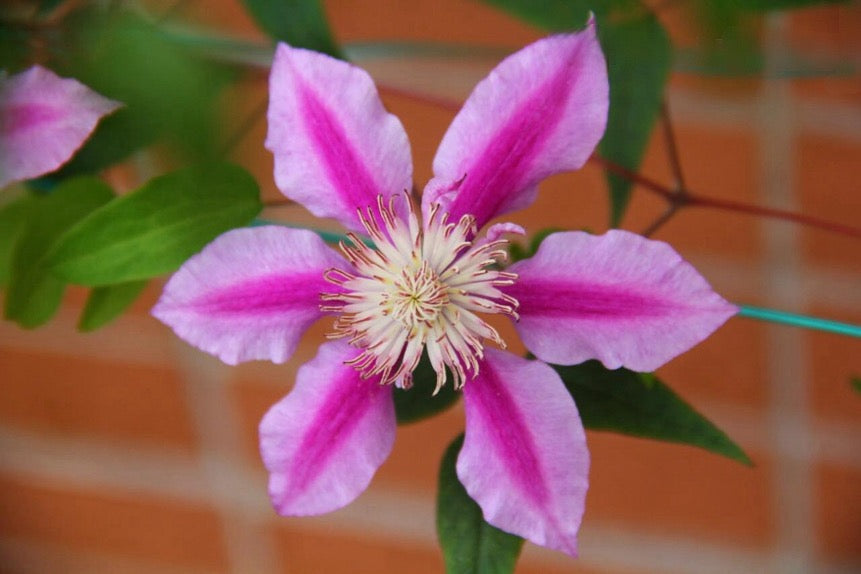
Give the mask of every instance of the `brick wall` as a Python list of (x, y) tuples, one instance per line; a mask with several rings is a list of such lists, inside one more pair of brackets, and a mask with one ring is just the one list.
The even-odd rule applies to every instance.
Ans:
[[(231, 369), (188, 347), (146, 314), (160, 287), (155, 284), (129, 314), (110, 327), (85, 336), (73, 330), (85, 294), (73, 289), (56, 321), (32, 333), (0, 323), (0, 572), (117, 572), (121, 573), (440, 572), (443, 564), (435, 543), (433, 510), (437, 466), (442, 450), (463, 425), (459, 407), (431, 421), (400, 428), (394, 452), (358, 503), (320, 518), (284, 519), (271, 512), (266, 495), (266, 478), (257, 454), (256, 426), (264, 410), (290, 389), (297, 366), (310, 357), (327, 325), (316, 325), (289, 365), (250, 364)], [(709, 340), (660, 370), (665, 380), (741, 444), (757, 463), (751, 469), (694, 449), (590, 432), (593, 466), (579, 561), (527, 545), (519, 572), (644, 573), (804, 572), (849, 573), (861, 568), (861, 398), (850, 390), (849, 376), (861, 374), (861, 342), (735, 318)], [(721, 81), (675, 75), (668, 95), (689, 187), (704, 195), (802, 211), (855, 226), (861, 206), (861, 83), (858, 76), (803, 80)], [(858, 241), (777, 221), (703, 209), (689, 209), (661, 229), (656, 237), (671, 242), (729, 299), (861, 322), (861, 260)], [(388, 38), (444, 39), (518, 48), (541, 34), (475, 2), (333, 0), (326, 5), (342, 41)], [(856, 3), (770, 18), (762, 29), (770, 70), (780, 64), (774, 47), (788, 40), (799, 49), (860, 62), (861, 10)], [(538, 203), (515, 218), (532, 230), (550, 226), (603, 230), (607, 208), (601, 171), (593, 164), (578, 173), (557, 177), (544, 186)], [(438, 66), (377, 61), (366, 64), (383, 81), (461, 99), (490, 66)], [(402, 119), (412, 139), (417, 182), (429, 177), (431, 156), (453, 113), (405, 98), (388, 96), (385, 104)], [(187, 2), (187, 17), (250, 37), (258, 37), (236, 2)], [(254, 170), (268, 197), (275, 197), (269, 155), (261, 148), (265, 127), (261, 121), (237, 148), (236, 160)], [(626, 228), (640, 231), (664, 208), (658, 199), (641, 190), (636, 192)], [(664, 141), (656, 131), (643, 170), (655, 179), (670, 181)], [(265, 84), (251, 81), (236, 99), (236, 123), (265, 96)], [(299, 210), (287, 208), (268, 214), (301, 222)], [(675, 34), (684, 37), (677, 13), (663, 15)]]

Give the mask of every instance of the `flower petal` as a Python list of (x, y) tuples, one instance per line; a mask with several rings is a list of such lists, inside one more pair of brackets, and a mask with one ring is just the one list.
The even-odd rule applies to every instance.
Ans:
[(465, 440), (457, 462), (457, 474), (469, 494), (482, 508), (485, 520), (496, 527), (523, 537), (535, 543), (576, 556), (576, 536), (584, 509), (588, 480), (589, 458), (584, 431), (574, 401), (553, 369), (539, 361), (529, 361), (506, 352), (486, 348), (486, 356), (479, 375), (464, 386), (466, 421)]
[(366, 489), (376, 470), (388, 456), (394, 444), (396, 424), (391, 385), (380, 385), (378, 376), (363, 380), (358, 371), (344, 362), (356, 356), (357, 350), (342, 341), (322, 345), (317, 356), (299, 369), (295, 387), (287, 396), (269, 410), (260, 424), (260, 440), (262, 457), (270, 473), (269, 492), (274, 506), (281, 515), (304, 515), (325, 513), (347, 505)]
[(269, 129), (265, 145), (274, 155), (276, 184), (286, 196), (300, 203), (318, 217), (333, 217), (352, 230), (363, 231), (356, 212), (358, 208), (375, 207), (378, 194), (387, 197), (412, 188), (412, 169), (409, 142), (400, 121), (384, 109), (371, 78), (361, 69), (323, 54), (279, 44), (270, 75)]
[(650, 240), (626, 231), (612, 230), (601, 236), (578, 232), (557, 233), (547, 237), (534, 257), (511, 266), (510, 271), (520, 275), (515, 284), (502, 290), (519, 301), (520, 321), (515, 325), (526, 347), (540, 359), (556, 364), (571, 365), (595, 358), (611, 369), (624, 366), (637, 371), (652, 371), (704, 339), (736, 312), (737, 308), (716, 294), (701, 275), (666, 243)]
[(259, 359), (282, 363), (292, 355), (303, 332), (323, 314), (319, 309), (321, 292), (332, 292), (336, 288), (322, 277), (325, 270), (334, 266), (348, 269), (349, 265), (314, 233), (304, 230), (270, 226), (232, 230), (222, 235), (185, 263), (168, 282), (152, 314), (173, 329), (180, 338), (230, 364)]
[(52, 72), (39, 66), (35, 66), (19, 74), (5, 78), (0, 75), (0, 188), (12, 182), (33, 178), (55, 170), (68, 161), (94, 130), (100, 118), (116, 110), (121, 104), (103, 97), (75, 80), (60, 78)]
[(533, 200), (537, 183), (554, 173), (580, 168), (588, 158), (604, 132), (608, 107), (608, 88), (605, 62), (592, 21), (581, 33), (552, 36), (535, 42), (503, 61), (475, 89), (445, 135), (433, 163), (434, 177), (425, 189), (423, 204), (426, 213), (430, 202), (442, 203), (454, 221), (466, 213), (474, 214), (480, 227), (494, 217), (529, 205)]

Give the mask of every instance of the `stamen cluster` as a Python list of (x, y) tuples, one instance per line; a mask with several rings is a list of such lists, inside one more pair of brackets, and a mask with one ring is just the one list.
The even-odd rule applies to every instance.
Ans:
[(352, 233), (348, 234), (349, 242), (341, 242), (340, 248), (356, 272), (332, 268), (326, 272), (326, 279), (340, 288), (339, 292), (321, 294), (323, 311), (338, 313), (330, 338), (349, 337), (349, 342), (363, 351), (349, 362), (366, 377), (381, 375), (381, 384), (396, 383), (404, 388), (412, 385), (412, 373), (426, 347), (430, 362), (437, 375), (435, 394), (445, 384), (447, 367), (452, 373), (455, 388), (461, 388), (466, 380), (477, 375), (486, 338), (506, 348), (497, 331), (477, 316), (475, 312), (504, 314), (516, 317), (517, 301), (498, 288), (515, 282), (516, 274), (491, 268), (507, 257), (504, 239), (473, 243), (477, 231), (474, 217), (465, 214), (457, 223), (450, 223), (438, 204), (432, 205), (428, 219), (421, 228), (410, 199), (404, 195), (406, 207), (404, 215), (397, 213), (394, 196), (388, 203), (378, 196), (376, 215), (371, 208), (359, 211), (359, 217), (374, 245), (368, 246)]

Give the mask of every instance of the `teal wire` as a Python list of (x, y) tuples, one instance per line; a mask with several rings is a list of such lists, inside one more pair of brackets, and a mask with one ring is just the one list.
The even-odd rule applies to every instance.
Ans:
[(747, 305), (740, 305), (739, 316), (766, 321), (850, 336), (861, 337), (861, 326), (793, 313)]

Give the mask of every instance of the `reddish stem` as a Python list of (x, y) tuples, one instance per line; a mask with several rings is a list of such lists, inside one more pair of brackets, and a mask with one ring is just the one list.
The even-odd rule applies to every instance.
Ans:
[(731, 201), (708, 197), (688, 195), (687, 200), (687, 205), (713, 208), (785, 220), (832, 232), (846, 235), (857, 238), (861, 238), (861, 229), (817, 218), (800, 213)]

